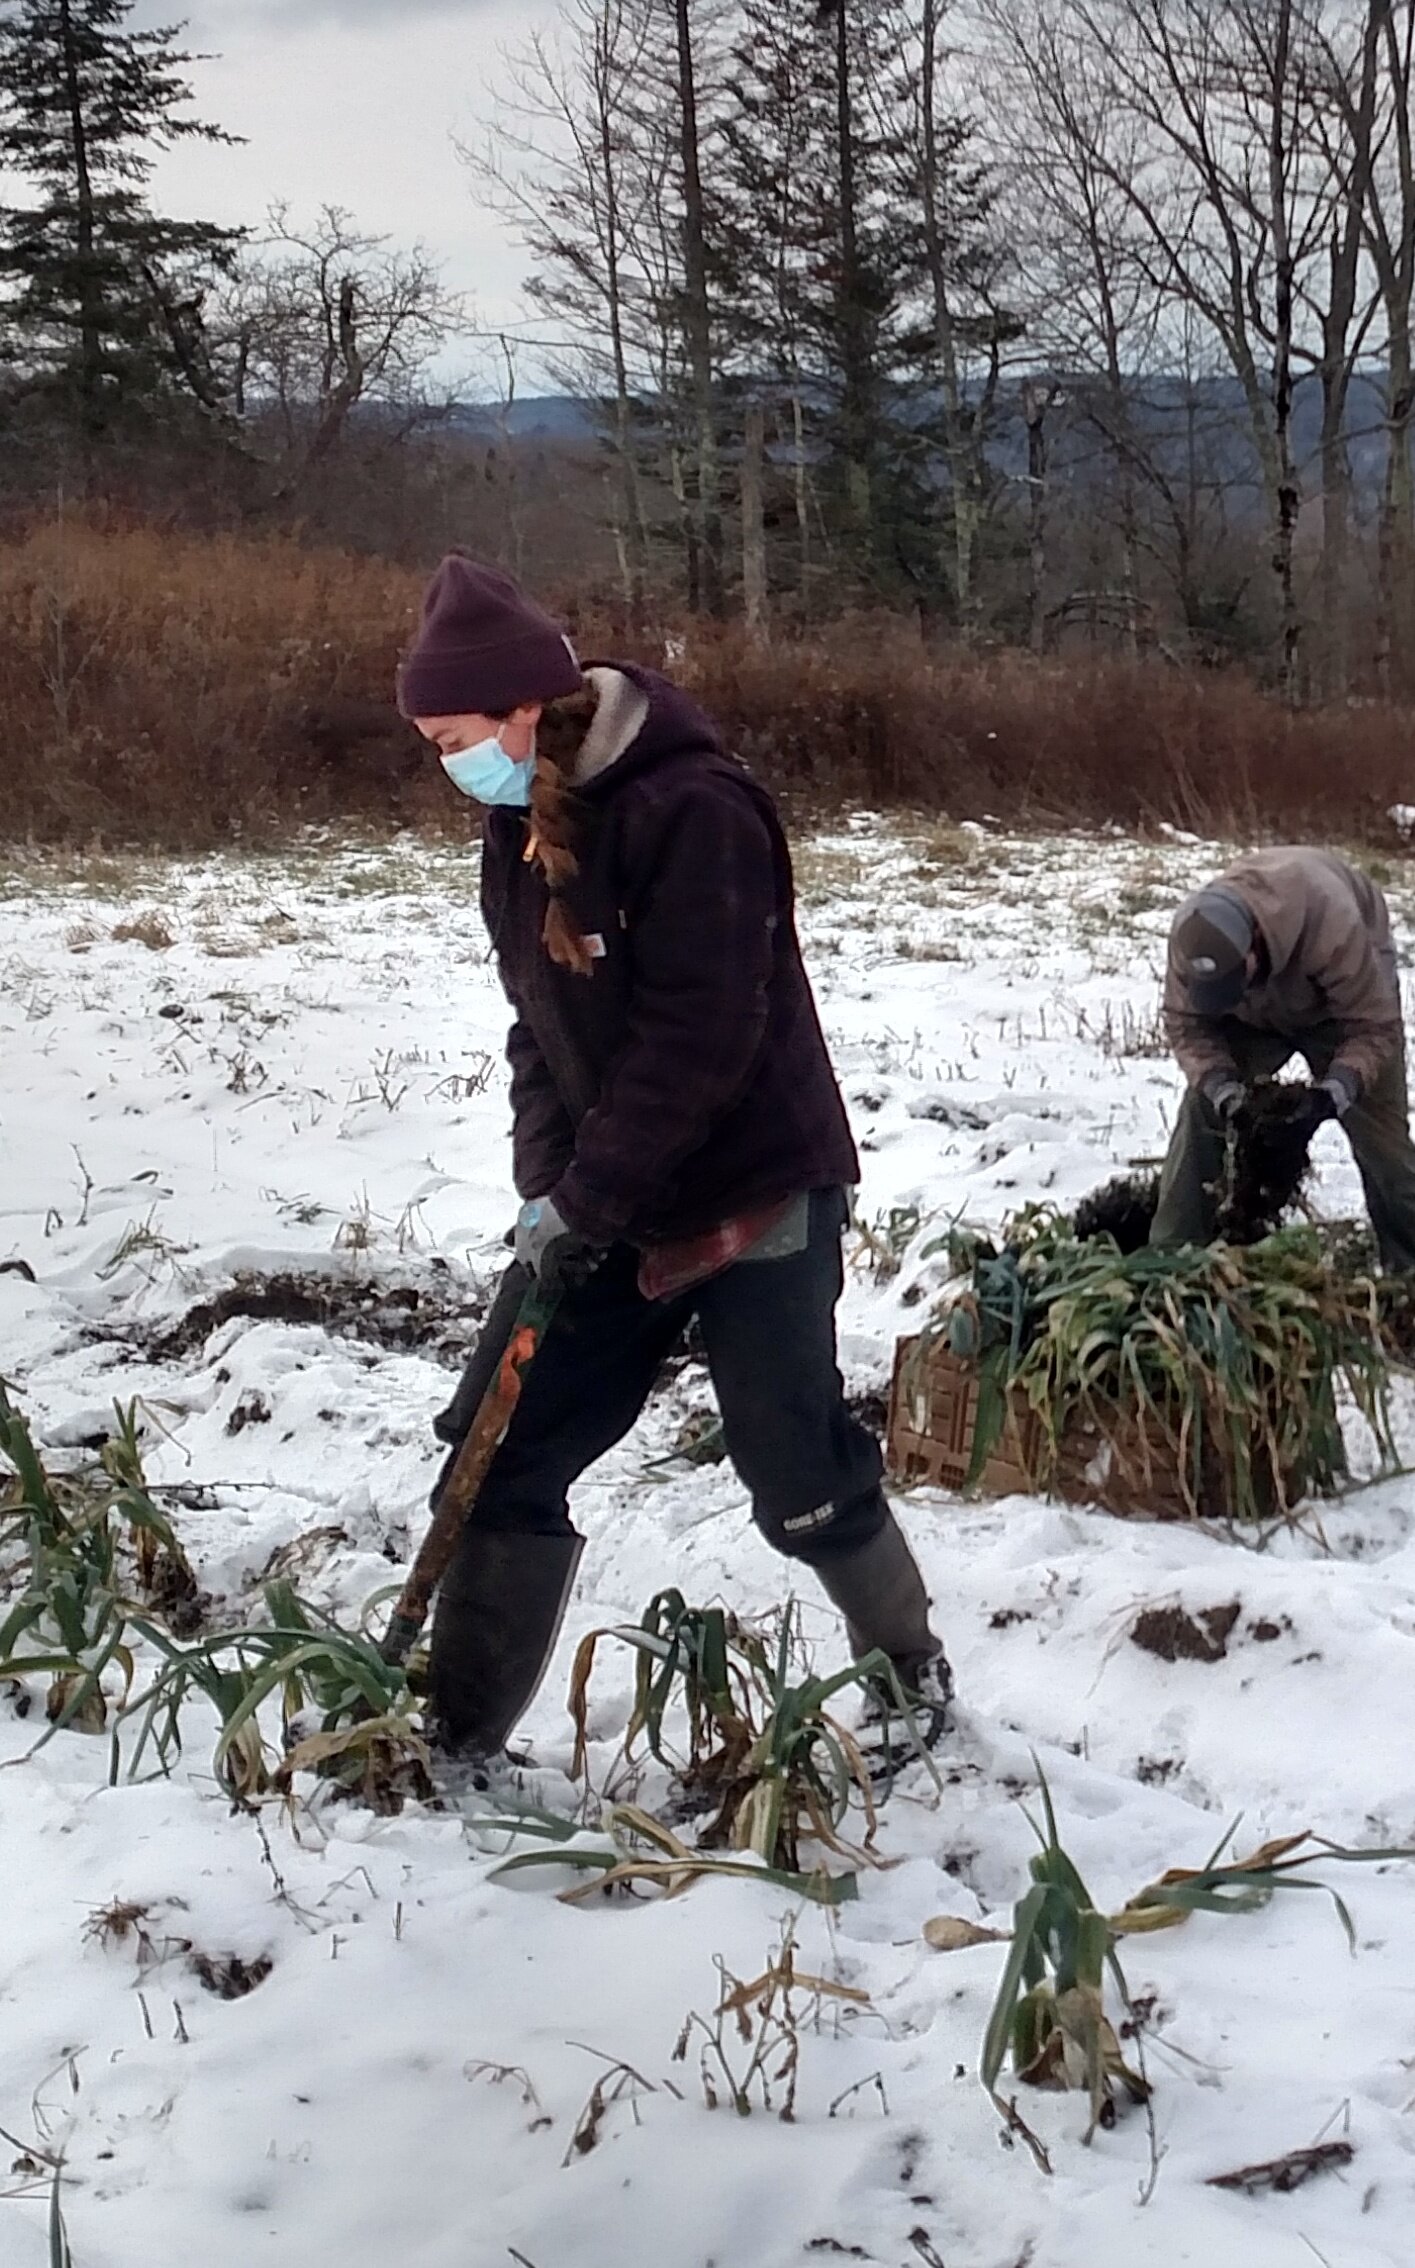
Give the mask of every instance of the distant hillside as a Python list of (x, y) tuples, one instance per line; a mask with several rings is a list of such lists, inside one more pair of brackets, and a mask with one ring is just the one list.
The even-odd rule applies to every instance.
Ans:
[(587, 440), (594, 436), (595, 424), (588, 404), (574, 397), (555, 395), (517, 400), (507, 411), (503, 405), (471, 403), (457, 405), (449, 422), (467, 434), (490, 437), (500, 434), (508, 422), (513, 437), (568, 441)]
[[(573, 396), (550, 395), (520, 399), (510, 406), (467, 402), (453, 410), (451, 423), (470, 437), (495, 438), (507, 423), (514, 438), (550, 442), (588, 442), (598, 430), (590, 404)], [(1216, 375), (1197, 388), (1197, 412), (1211, 469), (1236, 486), (1257, 486), (1257, 465), (1248, 432), (1242, 395), (1236, 380)], [(1380, 371), (1358, 372), (1350, 389), (1346, 421), (1354, 483), (1359, 494), (1378, 490), (1385, 464), (1385, 432)], [(1142, 430), (1147, 427), (1177, 470), (1184, 426), (1185, 385), (1179, 378), (1156, 375), (1137, 381), (1135, 419)], [(1321, 399), (1318, 379), (1308, 374), (1294, 387), (1293, 448), (1306, 487), (1311, 487), (1320, 440)], [(1025, 471), (1026, 443), (1015, 389), (1004, 391), (992, 453), (1001, 471), (1015, 477)], [(1052, 418), (1057, 475), (1090, 461), (1090, 449), (1068, 447), (1067, 431), (1076, 432), (1063, 398)], [(914, 394), (901, 404), (901, 419), (915, 429), (930, 417), (929, 397)]]

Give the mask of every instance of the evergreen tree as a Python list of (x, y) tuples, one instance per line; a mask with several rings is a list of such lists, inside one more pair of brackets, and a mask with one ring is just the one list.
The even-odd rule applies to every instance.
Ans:
[(853, 580), (876, 585), (898, 565), (891, 525), (907, 436), (899, 415), (899, 386), (908, 360), (902, 348), (915, 263), (916, 214), (905, 195), (907, 148), (896, 95), (907, 71), (908, 23), (896, 0), (827, 0), (808, 8), (798, 0), (743, 0), (733, 62), (723, 181), (729, 211), (727, 296), (750, 354), (788, 388), (797, 428), (797, 514), (803, 548), (807, 539), (805, 427), (826, 531)]
[[(989, 309), (988, 182), (973, 153), (973, 125), (947, 109), (938, 76), (938, 0), (741, 0), (721, 175), (729, 216), (723, 289), (741, 370), (784, 391), (792, 412), (797, 522), (803, 587), (821, 578), (819, 528), (848, 580), (884, 596), (904, 591), (928, 606), (953, 593), (951, 522), (966, 510), (971, 547), (984, 511), (982, 450), (990, 419), (976, 413), (979, 394), (990, 404), (988, 356), (1007, 331)], [(938, 342), (947, 315), (951, 356), (944, 370)], [(967, 373), (982, 359), (983, 377), (971, 391)], [(927, 103), (921, 77), (927, 51)]]
[(220, 399), (205, 347), (201, 305), (212, 274), (227, 268), (243, 232), (157, 216), (145, 196), (155, 152), (181, 139), (234, 140), (184, 111), (191, 93), (182, 71), (197, 58), (173, 47), (178, 28), (129, 30), (132, 0), (14, 0), (0, 15), (0, 165), (29, 179), (36, 193), (28, 205), (0, 207), (0, 281), (5, 358), (32, 402), (38, 393), (95, 441), (126, 414), (183, 391), (213, 409)]

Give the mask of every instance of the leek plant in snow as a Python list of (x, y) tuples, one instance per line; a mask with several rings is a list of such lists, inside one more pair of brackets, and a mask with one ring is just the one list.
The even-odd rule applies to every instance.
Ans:
[[(182, 1711), (199, 1694), (211, 1704), (220, 1723), (213, 1765), (232, 1802), (245, 1805), (269, 1792), (286, 1793), (299, 1771), (316, 1772), (383, 1811), (396, 1811), (406, 1798), (430, 1796), (429, 1752), (415, 1724), (405, 1671), (387, 1664), (371, 1637), (349, 1633), (298, 1598), (289, 1583), (270, 1583), (264, 1593), (269, 1622), (226, 1632), (195, 1646), (183, 1646), (156, 1629), (145, 1632), (163, 1663), (150, 1684), (125, 1706), (120, 1723), (136, 1721), (137, 1737), (128, 1760), (128, 1775), (137, 1777), (150, 1750), (160, 1773), (169, 1773), (182, 1750)], [(281, 1745), (273, 1748), (262, 1720), (262, 1711), (279, 1704)], [(120, 1767), (115, 1740), (114, 1776)]]
[(1261, 1910), (1281, 1890), (1313, 1890), (1331, 1899), (1353, 1954), (1356, 1949), (1355, 1927), (1345, 1902), (1331, 1885), (1309, 1875), (1303, 1870), (1325, 1859), (1345, 1863), (1388, 1863), (1415, 1857), (1415, 1847), (1351, 1847), (1339, 1845), (1308, 1830), (1268, 1841), (1241, 1860), (1223, 1857), (1238, 1829), (1235, 1821), (1204, 1866), (1196, 1869), (1171, 1869), (1131, 1898), (1120, 1912), (1109, 1918), (1114, 1936), (1145, 1934), (1178, 1926), (1198, 1912), (1237, 1914)]
[(62, 1478), (48, 1473), (24, 1419), (0, 1382), (0, 1460), (9, 1467), (10, 1481), (0, 1480), (0, 1548), (14, 1547), (12, 1598), (0, 1612), (0, 1679), (48, 1677), (48, 1714), (54, 1726), (101, 1731), (110, 1710), (105, 1680), (114, 1672), (125, 1695), (134, 1675), (131, 1626), (147, 1610), (192, 1609), (197, 1597), (195, 1578), (174, 1529), (146, 1490), (138, 1444), (136, 1406), (114, 1405), (118, 1432), (103, 1448), (98, 1468)]
[(534, 1810), (509, 1812), (467, 1821), (469, 1831), (540, 1843), (543, 1847), (507, 1856), (493, 1871), (505, 1875), (536, 1868), (567, 1868), (586, 1876), (584, 1881), (559, 1893), (563, 1903), (582, 1903), (606, 1893), (654, 1888), (671, 1898), (711, 1875), (764, 1881), (815, 1903), (836, 1907), (857, 1897), (857, 1877), (852, 1873), (831, 1873), (821, 1867), (807, 1873), (739, 1851), (735, 1854), (689, 1846), (665, 1823), (634, 1804), (610, 1804), (594, 1829), (584, 1830), (557, 1813)]
[[(1350, 1913), (1332, 1886), (1304, 1871), (1319, 1860), (1373, 1864), (1415, 1858), (1415, 1847), (1344, 1847), (1305, 1831), (1265, 1843), (1243, 1859), (1224, 1858), (1237, 1828), (1230, 1828), (1204, 1867), (1169, 1870), (1114, 1914), (1101, 1912), (1061, 1842), (1046, 1777), (1038, 1772), (1046, 1831), (1032, 1822), (1040, 1847), (1030, 1862), (1031, 1886), (1016, 1905), (1011, 1942), (982, 2049), (980, 2077), (1006, 2122), (1025, 2137), (1042, 2164), (1046, 2154), (998, 2089), (1009, 2057), (1020, 2081), (1038, 2087), (1085, 2089), (1091, 2109), (1085, 2140), (1114, 2119), (1117, 2085), (1135, 2103), (1147, 2103), (1151, 2090), (1144, 2072), (1128, 2064), (1103, 2000), (1108, 1977), (1128, 2012), (1131, 1998), (1116, 1952), (1118, 1939), (1181, 1926), (1193, 1913), (1242, 1914), (1261, 1910), (1282, 1890), (1313, 1890), (1332, 1899), (1353, 1952), (1356, 1935)], [(962, 1925), (925, 1936), (947, 1950), (984, 1941), (991, 1933)]]
[[(788, 1608), (775, 1645), (719, 1608), (697, 1609), (671, 1589), (655, 1596), (638, 1626), (592, 1632), (580, 1644), (573, 1671), (569, 1705), (576, 1728), (575, 1773), (585, 1773), (589, 1685), (599, 1644), (609, 1637), (638, 1653), (635, 1699), (623, 1750), (629, 1759), (641, 1734), (653, 1756), (673, 1769), (682, 1807), (712, 1813), (698, 1838), (702, 1848), (733, 1848), (799, 1874), (801, 1842), (808, 1835), (833, 1852), (867, 1862), (876, 1821), (868, 1761), (854, 1735), (831, 1714), (830, 1704), (850, 1688), (884, 1687), (907, 1731), (913, 1720), (892, 1664), (878, 1652), (825, 1677), (800, 1674), (794, 1656), (794, 1615)], [(665, 1719), (676, 1701), (686, 1712), (687, 1755), (676, 1758), (669, 1749)], [(864, 1848), (842, 1841), (840, 1832), (852, 1803), (858, 1803), (864, 1823)]]
[(1041, 1777), (1046, 1833), (1033, 1823), (1041, 1847), (1030, 1862), (1031, 1886), (1015, 1907), (1012, 1941), (984, 2041), (981, 2062), (982, 2082), (1009, 2123), (1022, 2124), (1000, 2097), (999, 2082), (1009, 2056), (1020, 2081), (1038, 2087), (1085, 2089), (1090, 2107), (1087, 2143), (1099, 2125), (1114, 2122), (1114, 2087), (1118, 2081), (1133, 2103), (1146, 2103), (1151, 2089), (1143, 2074), (1126, 2063), (1115, 2028), (1103, 2006), (1107, 1973), (1128, 2008), (1130, 1995), (1113, 1946), (1111, 1928), (1061, 1844), (1049, 1787)]
[[(348, 1632), (300, 1600), (288, 1582), (266, 1586), (267, 1622), (189, 1641), (181, 1636), (199, 1599), (195, 1578), (171, 1523), (153, 1502), (143, 1474), (134, 1407), (117, 1410), (117, 1432), (103, 1449), (98, 1470), (60, 1478), (47, 1472), (23, 1418), (0, 1385), (0, 1453), (12, 1476), (0, 1489), (0, 1546), (16, 1546), (10, 1598), (0, 1610), (0, 1679), (47, 1677), (50, 1730), (111, 1728), (110, 1779), (139, 1775), (150, 1757), (159, 1773), (170, 1772), (182, 1750), (182, 1712), (197, 1697), (209, 1703), (219, 1720), (213, 1767), (235, 1803), (288, 1791), (296, 1772), (314, 1770), (384, 1810), (430, 1792), (427, 1751), (415, 1726), (406, 1673), (388, 1666), (370, 1637)], [(261, 1719), (278, 1708), (282, 1738), (277, 1747)], [(139, 1692), (139, 1659), (155, 1657), (158, 1666)], [(125, 1756), (125, 1735), (137, 1731)]]

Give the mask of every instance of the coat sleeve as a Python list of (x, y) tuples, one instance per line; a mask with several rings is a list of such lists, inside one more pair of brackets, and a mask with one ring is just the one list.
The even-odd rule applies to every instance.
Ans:
[(1378, 945), (1358, 904), (1346, 891), (1333, 891), (1320, 898), (1297, 946), (1301, 971), (1323, 997), (1328, 1018), (1338, 1027), (1340, 1038), (1329, 1069), (1346, 1075), (1356, 1095), (1369, 1087), (1399, 1048), (1403, 1028), (1398, 976), (1392, 947)]
[(513, 1179), (518, 1194), (524, 1199), (546, 1196), (560, 1180), (575, 1150), (574, 1128), (529, 1025), (519, 1014), (508, 1035), (506, 1050), (511, 1072), (510, 1095), (513, 1119)]
[(1202, 1089), (1212, 1080), (1237, 1080), (1240, 1076), (1237, 1063), (1224, 1037), (1221, 1022), (1195, 1014), (1188, 1004), (1186, 989), (1171, 946), (1163, 999), (1163, 1024), (1168, 1043), (1190, 1087)]
[[(510, 1073), (514, 1186), (522, 1199), (545, 1196), (557, 1184), (574, 1150), (574, 1129), (503, 963), (500, 975), (515, 1017), (505, 1044)], [(514, 827), (511, 814), (491, 812), (483, 822), (480, 893), (483, 918), (494, 948), (500, 939), (506, 915), (507, 870), (519, 857), (524, 834)]]
[(679, 1166), (710, 1139), (714, 1126), (743, 1093), (764, 1040), (779, 913), (777, 847), (756, 804), (732, 784), (700, 780), (660, 809), (632, 855), (645, 880), (629, 903), (625, 945), (631, 956), (628, 1036), (596, 1103), (578, 1125), (573, 1159), (554, 1194), (562, 1215), (581, 1235), (605, 1244), (621, 1236), (635, 1217), (665, 1204)]

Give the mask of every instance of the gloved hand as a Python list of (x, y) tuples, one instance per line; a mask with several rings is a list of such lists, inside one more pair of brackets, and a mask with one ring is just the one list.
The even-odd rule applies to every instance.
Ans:
[(1243, 1105), (1248, 1091), (1241, 1081), (1217, 1075), (1205, 1084), (1205, 1096), (1222, 1125), (1230, 1124)]
[(544, 1289), (571, 1288), (585, 1281), (599, 1263), (602, 1253), (571, 1229), (549, 1197), (527, 1201), (520, 1210), (514, 1233), (515, 1260), (532, 1274)]
[(1338, 1116), (1349, 1100), (1344, 1084), (1327, 1081), (1301, 1089), (1301, 1101), (1294, 1112), (1294, 1127), (1300, 1130), (1304, 1139), (1309, 1142), (1320, 1125)]

